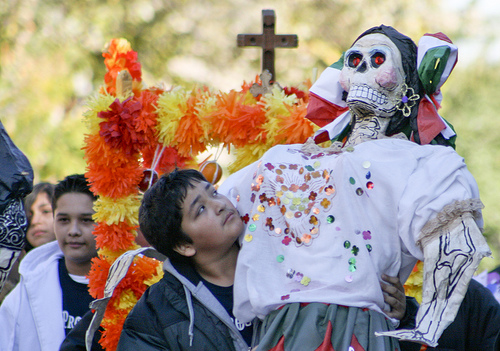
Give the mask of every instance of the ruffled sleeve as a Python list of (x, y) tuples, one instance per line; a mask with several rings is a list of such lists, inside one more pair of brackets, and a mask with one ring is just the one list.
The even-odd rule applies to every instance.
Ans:
[[(483, 227), (483, 222), (481, 212), (482, 204), (479, 198), (479, 191), (475, 179), (467, 168), (464, 160), (452, 148), (437, 146), (420, 146), (412, 149), (411, 154), (415, 159), (414, 169), (408, 179), (400, 200), (398, 208), (398, 224), (400, 236), (403, 243), (403, 256), (412, 256), (423, 261), (422, 242), (439, 234), (439, 228), (445, 226), (464, 212), (472, 212), (479, 228)], [(404, 257), (402, 269), (409, 273), (410, 267), (405, 267)], [(407, 260), (408, 264), (413, 261)]]

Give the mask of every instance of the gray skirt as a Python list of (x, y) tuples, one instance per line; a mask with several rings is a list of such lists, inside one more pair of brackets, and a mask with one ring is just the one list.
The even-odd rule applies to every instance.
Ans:
[(395, 351), (400, 350), (397, 340), (389, 337), (375, 336), (375, 332), (393, 330), (392, 323), (382, 314), (372, 310), (331, 304), (315, 303), (304, 304), (292, 303), (270, 313), (262, 322), (258, 330), (259, 340), (258, 351), (389, 351)]

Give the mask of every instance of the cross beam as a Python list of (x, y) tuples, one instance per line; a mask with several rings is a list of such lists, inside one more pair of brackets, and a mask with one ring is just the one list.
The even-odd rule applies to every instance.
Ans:
[(263, 26), (263, 34), (237, 34), (237, 43), (238, 47), (254, 46), (258, 46), (262, 47), (262, 72), (268, 70), (271, 74), (272, 80), (276, 82), (275, 65), (275, 48), (296, 48), (298, 45), (298, 37), (294, 34), (289, 34), (279, 35), (275, 34), (275, 28), (276, 18), (274, 10), (262, 10)]

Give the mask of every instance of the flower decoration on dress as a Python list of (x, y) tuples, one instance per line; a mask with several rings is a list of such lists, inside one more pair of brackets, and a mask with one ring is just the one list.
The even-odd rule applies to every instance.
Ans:
[(402, 95), (400, 104), (396, 106), (397, 109), (401, 111), (405, 117), (409, 117), (411, 113), (412, 108), (420, 98), (418, 94), (415, 94), (414, 89), (410, 87), (405, 83), (402, 86)]

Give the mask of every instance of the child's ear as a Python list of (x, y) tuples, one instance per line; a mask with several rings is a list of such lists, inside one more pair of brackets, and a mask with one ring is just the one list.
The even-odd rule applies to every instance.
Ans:
[(196, 250), (191, 243), (185, 243), (183, 244), (177, 245), (173, 250), (183, 256), (190, 257), (194, 256), (196, 252)]

